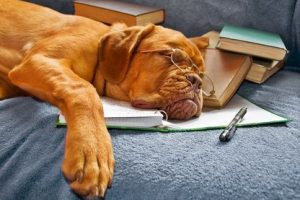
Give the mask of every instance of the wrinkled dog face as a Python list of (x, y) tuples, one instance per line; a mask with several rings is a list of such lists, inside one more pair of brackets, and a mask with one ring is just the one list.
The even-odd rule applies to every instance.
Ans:
[[(128, 98), (132, 105), (139, 108), (154, 108), (164, 110), (168, 115), (169, 119), (187, 119), (201, 115), (203, 100), (201, 86), (202, 85), (201, 74), (204, 70), (204, 62), (200, 52), (196, 45), (189, 40), (182, 34), (173, 30), (164, 28), (160, 26), (156, 26), (156, 28), (143, 37), (135, 49), (130, 60), (130, 65), (123, 80), (117, 85)], [(108, 95), (117, 98), (117, 95)]]
[[(149, 37), (144, 39), (139, 46), (132, 61), (130, 70), (128, 74), (130, 77), (136, 77), (132, 84), (129, 94), (130, 100), (133, 106), (143, 108), (157, 108), (165, 111), (170, 119), (188, 119), (195, 116), (199, 116), (202, 110), (202, 97), (200, 72), (204, 71), (204, 63), (200, 52), (194, 44), (178, 32), (160, 27), (156, 27), (156, 30)], [(130, 73), (135, 73), (131, 76)]]

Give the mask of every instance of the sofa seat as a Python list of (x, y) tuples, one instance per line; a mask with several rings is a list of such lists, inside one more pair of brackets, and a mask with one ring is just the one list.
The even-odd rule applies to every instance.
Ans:
[[(220, 130), (168, 133), (110, 130), (114, 148), (116, 164), (113, 187), (107, 192), (106, 199), (120, 199), (124, 200), (141, 199), (159, 199), (163, 200), (174, 199), (300, 199), (300, 193), (300, 90), (300, 73), (282, 70), (262, 85), (253, 84), (249, 82), (244, 82), (238, 93), (248, 98), (256, 104), (274, 113), (288, 117), (293, 120), (285, 124), (278, 124), (243, 128), (239, 128), (233, 139), (227, 143), (219, 143), (218, 138)], [(63, 157), (66, 128), (56, 128), (55, 126), (58, 110), (47, 103), (36, 100), (30, 97), (19, 97), (0, 101), (0, 199), (29, 200), (42, 199), (81, 199), (70, 190), (70, 189), (60, 170)]]

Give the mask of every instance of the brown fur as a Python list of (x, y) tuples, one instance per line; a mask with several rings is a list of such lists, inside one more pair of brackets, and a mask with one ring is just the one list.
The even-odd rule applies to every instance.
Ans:
[[(103, 114), (103, 110), (99, 95), (103, 95), (131, 102), (134, 106), (159, 108), (170, 107), (172, 103), (187, 99), (193, 100), (195, 104), (193, 109), (187, 107), (188, 112), (180, 111), (173, 111), (173, 118), (188, 118), (200, 115), (202, 107), (202, 98), (201, 91), (196, 91), (185, 77), (196, 72), (186, 69), (182, 71), (173, 66), (164, 55), (153, 53), (138, 53), (143, 50), (179, 48), (188, 53), (194, 62), (198, 65), (200, 70), (204, 71), (204, 64), (199, 50), (179, 32), (158, 26), (150, 25), (143, 27), (138, 26), (129, 28), (121, 24), (116, 24), (110, 27), (98, 22), (81, 17), (64, 15), (47, 8), (20, 1), (0, 1), (0, 99), (29, 94), (51, 103), (59, 108), (66, 118), (68, 125), (65, 146), (65, 153), (62, 170), (74, 191), (83, 196), (103, 196), (107, 187), (111, 185), (115, 163), (110, 135), (107, 131)], [(204, 41), (197, 44), (202, 48), (208, 44)]]

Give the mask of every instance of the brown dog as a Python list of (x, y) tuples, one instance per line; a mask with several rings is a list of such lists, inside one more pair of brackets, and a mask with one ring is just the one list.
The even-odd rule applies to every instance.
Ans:
[[(0, 1), (0, 99), (29, 94), (51, 103), (59, 108), (66, 118), (68, 125), (65, 146), (65, 154), (62, 169), (65, 176), (70, 182), (71, 188), (82, 196), (98, 196), (103, 197), (107, 187), (111, 185), (115, 163), (113, 153), (111, 139), (106, 127), (99, 95), (104, 95), (114, 98), (131, 102), (133, 106), (145, 108), (155, 108), (164, 109), (170, 118), (181, 119), (187, 119), (200, 114), (202, 107), (201, 80), (198, 73), (204, 70), (203, 59), (200, 52), (195, 45), (178, 32), (158, 26), (150, 25), (143, 27), (138, 26), (128, 28), (124, 25), (117, 24), (110, 27), (98, 22), (81, 17), (64, 15), (44, 7), (20, 1)], [(207, 46), (207, 39), (197, 43), (201, 47)]]

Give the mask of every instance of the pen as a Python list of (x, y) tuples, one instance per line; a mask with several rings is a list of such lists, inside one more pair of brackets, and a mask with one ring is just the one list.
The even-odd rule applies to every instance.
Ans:
[(223, 142), (229, 141), (234, 135), (237, 128), (236, 126), (239, 121), (243, 118), (247, 111), (247, 109), (248, 108), (244, 107), (242, 108), (241, 108), (229, 124), (223, 131), (220, 135), (219, 138), (220, 141)]

